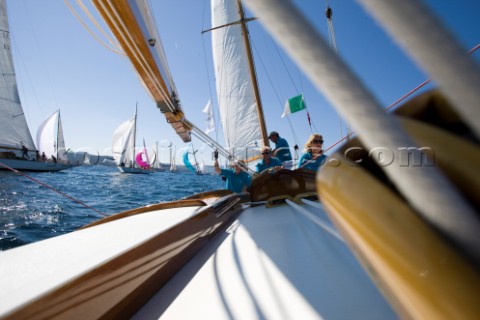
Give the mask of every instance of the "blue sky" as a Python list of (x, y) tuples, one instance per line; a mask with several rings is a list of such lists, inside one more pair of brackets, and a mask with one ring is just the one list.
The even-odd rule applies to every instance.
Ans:
[[(135, 106), (138, 102), (138, 141), (145, 137), (147, 146), (152, 146), (156, 141), (165, 146), (172, 142), (179, 152), (188, 145), (183, 143), (158, 110), (140, 83), (127, 59), (105, 47), (84, 28), (62, 0), (7, 0), (19, 89), (25, 113), (33, 135), (41, 121), (56, 110), (60, 108), (67, 147), (75, 151), (97, 151), (101, 154), (111, 154), (112, 135), (116, 127), (133, 115)], [(301, 146), (312, 132), (320, 132), (324, 137), (326, 147), (336, 142), (346, 131), (347, 124), (339, 118), (336, 112), (265, 32), (258, 21), (253, 21), (249, 27), (268, 131), (277, 130), (293, 146), (296, 142)], [(216, 102), (209, 33), (202, 35), (201, 31), (210, 28), (210, 8), (208, 0), (155, 0), (152, 4), (159, 30), (173, 77), (187, 118), (201, 128), (205, 126), (201, 110), (211, 98), (216, 108)], [(386, 107), (429, 77), (414, 65), (355, 1), (343, 0), (330, 0), (329, 4), (333, 10), (333, 21), (339, 54)], [(467, 51), (480, 42), (480, 3), (476, 0), (461, 1), (447, 0), (429, 0), (424, 2), (441, 18)], [(327, 38), (327, 24), (325, 16), (325, 1), (297, 0), (296, 3), (322, 34)], [(285, 100), (303, 92), (314, 127), (310, 130), (305, 111), (291, 115), (289, 119), (280, 118)], [(211, 151), (194, 137), (193, 142), (207, 163), (211, 162)], [(168, 161), (168, 148), (163, 148), (161, 161)], [(73, 0), (69, 1), (78, 13), (78, 8)], [(473, 58), (480, 62), (480, 51)], [(223, 143), (223, 135), (218, 133), (219, 142)]]

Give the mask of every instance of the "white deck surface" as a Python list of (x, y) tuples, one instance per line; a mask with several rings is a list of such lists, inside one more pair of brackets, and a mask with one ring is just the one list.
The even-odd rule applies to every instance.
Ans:
[[(261, 207), (247, 209), (224, 235), (217, 238), (213, 246), (201, 252), (173, 279), (136, 315), (136, 319), (151, 319), (155, 318), (170, 319), (323, 319), (393, 319), (398, 318), (365, 273), (344, 243), (308, 218), (287, 205), (280, 208), (268, 209)], [(306, 205), (301, 205), (313, 215), (331, 225), (322, 210)], [(198, 273), (195, 268), (202, 265)]]
[(28, 245), (5, 251), (0, 252), (0, 317), (7, 312), (37, 296), (52, 289), (68, 280), (75, 278), (105, 261), (110, 260), (165, 230), (194, 215), (198, 207), (186, 207), (150, 212), (133, 216), (81, 230)]

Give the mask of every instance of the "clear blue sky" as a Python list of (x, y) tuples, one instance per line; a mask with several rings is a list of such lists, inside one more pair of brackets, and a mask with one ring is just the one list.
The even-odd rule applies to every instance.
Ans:
[[(157, 141), (164, 145), (171, 141), (179, 150), (187, 146), (178, 138), (141, 85), (127, 59), (105, 48), (77, 20), (62, 0), (7, 0), (20, 95), (33, 137), (41, 120), (60, 108), (67, 147), (75, 151), (97, 151), (101, 154), (111, 154), (112, 135), (116, 127), (133, 115), (135, 104), (138, 103), (138, 141), (145, 137), (147, 146), (151, 146)], [(201, 111), (210, 98), (216, 104), (209, 33), (201, 35), (201, 31), (210, 27), (210, 5), (208, 0), (156, 0), (152, 3), (161, 37), (186, 116), (201, 128), (205, 127)], [(249, 25), (268, 131), (277, 130), (293, 146), (296, 142), (301, 146), (311, 133), (304, 110), (292, 115), (289, 120), (280, 117), (286, 99), (303, 92), (314, 126), (313, 131), (323, 134), (326, 148), (341, 138), (341, 132), (346, 133), (346, 124), (282, 51), (263, 30), (259, 22), (255, 21)], [(328, 1), (333, 10), (333, 20), (339, 53), (386, 107), (391, 103), (426, 79), (428, 75), (417, 69), (412, 63), (354, 0)], [(480, 42), (480, 2), (476, 0), (457, 1), (453, 0), (427, 0), (426, 4), (441, 18), (458, 38), (466, 51)], [(296, 2), (323, 35), (327, 37), (327, 24), (325, 16), (325, 0), (297, 0)], [(211, 162), (210, 150), (194, 137), (193, 141), (195, 148), (204, 149), (203, 156), (207, 163)], [(161, 160), (167, 162), (168, 152), (165, 148)], [(222, 144), (224, 136), (220, 133), (217, 137)], [(79, 11), (74, 0), (68, 1)], [(474, 57), (480, 62), (480, 51)]]

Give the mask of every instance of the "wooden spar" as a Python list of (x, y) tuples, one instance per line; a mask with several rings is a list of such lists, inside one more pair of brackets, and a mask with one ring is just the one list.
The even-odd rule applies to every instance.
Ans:
[(268, 139), (266, 126), (264, 118), (263, 108), (258, 87), (258, 83), (257, 78), (255, 72), (254, 63), (252, 55), (248, 31), (246, 24), (246, 20), (244, 14), (243, 8), (240, 0), (237, 0), (239, 11), (241, 28), (248, 61), (250, 74), (252, 82), (255, 97), (260, 128), (263, 142), (265, 146), (269, 146), (269, 139)]
[(143, 18), (136, 16), (128, 0), (105, 1), (97, 0), (92, 0), (95, 6), (114, 35), (132, 64), (145, 87), (156, 103), (158, 107), (175, 130), (180, 136), (184, 142), (189, 142), (191, 127), (183, 122), (184, 116), (175, 93), (170, 94), (168, 87), (163, 78), (161, 72), (154, 56), (155, 52), (152, 48), (152, 44), (149, 45), (150, 35), (144, 33), (138, 21)]

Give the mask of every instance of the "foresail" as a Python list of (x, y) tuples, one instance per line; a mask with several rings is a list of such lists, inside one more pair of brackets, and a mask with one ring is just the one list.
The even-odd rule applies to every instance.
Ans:
[(38, 149), (40, 153), (45, 153), (46, 157), (50, 158), (53, 156), (57, 157), (56, 151), (55, 126), (56, 128), (58, 114), (59, 113), (55, 112), (44, 120), (42, 122), (39, 127), (37, 131), (37, 143)]
[[(254, 149), (258, 152), (258, 148), (263, 145), (259, 121), (251, 77), (249, 71), (246, 50), (243, 40), (241, 27), (238, 23), (212, 30), (212, 46), (215, 71), (217, 96), (221, 120), (227, 147), (236, 157), (243, 159), (252, 157), (255, 153)], [(237, 1), (227, 0), (212, 0), (211, 4), (212, 16), (212, 28), (225, 25), (239, 20), (238, 6)]]
[(132, 118), (120, 125), (115, 131), (113, 137), (113, 146), (112, 150), (113, 152), (113, 156), (117, 165), (124, 163), (131, 162), (133, 159), (131, 147), (133, 147), (133, 142), (134, 136), (133, 132), (135, 121), (135, 117)]
[(167, 120), (185, 142), (190, 141), (190, 126), (183, 122), (184, 116), (179, 99), (165, 56), (162, 44), (148, 3), (144, 0), (119, 0), (113, 1), (93, 0), (93, 2), (128, 57), (145, 87)]
[(21, 105), (17, 87), (16, 77), (13, 62), (11, 47), (6, 4), (6, 0), (1, 0), (0, 3), (0, 67), (1, 71), (0, 92), (0, 147), (20, 149), (22, 144), (31, 150), (36, 150), (34, 142), (28, 127), (24, 113)]

